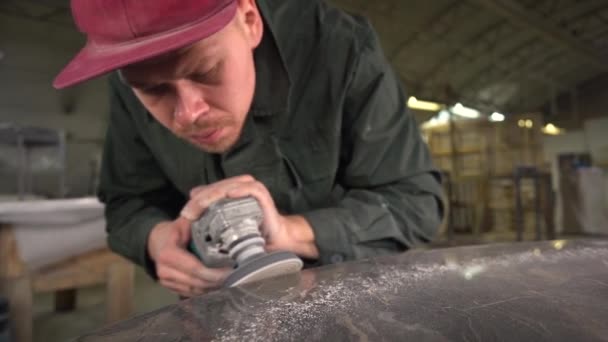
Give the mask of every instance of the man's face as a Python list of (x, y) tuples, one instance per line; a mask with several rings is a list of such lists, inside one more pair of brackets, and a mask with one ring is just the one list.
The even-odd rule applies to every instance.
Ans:
[(181, 138), (210, 153), (223, 153), (232, 147), (238, 139), (251, 104), (255, 87), (255, 72), (253, 58), (253, 50), (261, 40), (263, 26), (254, 0), (240, 0), (236, 16), (226, 27), (217, 33), (185, 49), (129, 66), (121, 70), (124, 79), (132, 88), (135, 94), (147, 109), (159, 122)]

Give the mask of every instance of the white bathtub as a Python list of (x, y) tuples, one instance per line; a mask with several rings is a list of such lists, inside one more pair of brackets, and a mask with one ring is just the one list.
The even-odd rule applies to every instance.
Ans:
[(30, 270), (36, 269), (72, 256), (106, 246), (105, 220), (103, 214), (104, 206), (94, 197), (83, 198), (54, 200), (35, 200), (17, 201), (4, 198), (0, 202), (0, 223), (12, 225), (20, 255)]

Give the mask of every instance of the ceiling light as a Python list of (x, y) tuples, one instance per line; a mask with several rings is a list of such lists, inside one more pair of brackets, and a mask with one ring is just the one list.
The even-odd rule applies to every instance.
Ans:
[(551, 123), (550, 123), (546, 125), (541, 129), (544, 134), (551, 135), (559, 135), (564, 133), (566, 131), (565, 130), (558, 127)]
[(533, 121), (528, 119), (529, 120), (525, 120), (525, 127), (531, 129), (529, 128), (533, 128)]
[(496, 112), (495, 112), (490, 115), (489, 120), (493, 122), (501, 122), (505, 120), (505, 116), (503, 114)]
[(408, 100), (408, 107), (412, 109), (415, 109), (427, 111), (439, 111), (442, 107), (442, 105), (438, 103), (434, 102), (418, 100), (416, 97), (411, 96)]
[(526, 123), (526, 121), (522, 119), (518, 120), (518, 125), (520, 128), (524, 128)]
[(477, 110), (463, 106), (461, 103), (458, 103), (451, 108), (452, 112), (457, 115), (463, 117), (473, 119), (477, 118), (480, 116), (480, 112)]

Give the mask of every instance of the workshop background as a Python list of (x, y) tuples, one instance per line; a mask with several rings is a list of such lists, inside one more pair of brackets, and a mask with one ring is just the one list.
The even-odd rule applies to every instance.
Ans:
[[(409, 96), (408, 105), (416, 117), (436, 163), (444, 174), (448, 215), (432, 247), (554, 238), (558, 249), (563, 238), (608, 235), (608, 138), (608, 0), (333, 0), (334, 5), (369, 18), (378, 32), (387, 56), (403, 82)], [(84, 42), (72, 23), (68, 0), (1, 0), (0, 5), (0, 225), (0, 288), (11, 301), (11, 315), (19, 315), (24, 338), (36, 341), (61, 341), (101, 327), (106, 323), (174, 303), (177, 297), (152, 282), (137, 268), (106, 251), (101, 206), (93, 198), (98, 178), (100, 157), (108, 115), (107, 87), (105, 77), (59, 92), (50, 87), (52, 79)], [(7, 304), (0, 301), (0, 337), (6, 320)]]

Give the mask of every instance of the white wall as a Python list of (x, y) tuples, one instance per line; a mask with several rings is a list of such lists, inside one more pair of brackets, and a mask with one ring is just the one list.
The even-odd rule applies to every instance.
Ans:
[(606, 117), (584, 121), (584, 129), (587, 143), (593, 159), (596, 163), (604, 164), (608, 163), (608, 117)]
[(544, 135), (543, 140), (543, 148), (546, 162), (553, 162), (559, 153), (579, 153), (587, 152), (591, 154), (594, 163), (604, 164), (608, 163), (608, 117), (601, 118), (592, 119), (584, 121), (583, 129), (574, 131), (569, 131), (563, 135), (553, 136)]
[[(585, 121), (583, 129), (575, 131), (571, 131), (559, 136), (543, 136), (543, 147), (545, 160), (551, 163), (552, 179), (554, 189), (559, 193), (558, 179), (559, 180), (557, 161), (557, 155), (564, 153), (591, 153), (593, 162), (605, 165), (608, 163), (608, 118), (598, 118)], [(556, 230), (561, 233), (562, 230), (561, 207), (562, 203), (558, 196), (557, 201), (556, 224)], [(604, 180), (604, 184), (598, 184), (598, 186), (604, 187), (605, 199), (608, 198), (608, 177), (605, 172)], [(604, 208), (608, 211), (608, 200), (604, 204)]]
[[(106, 84), (104, 79), (93, 81), (66, 91), (58, 91), (52, 88), (51, 83), (56, 74), (80, 47), (84, 39), (74, 28), (7, 16), (0, 14), (0, 48), (4, 53), (4, 58), (0, 62), (0, 122), (10, 122), (64, 130), (73, 138), (68, 144), (67, 152), (68, 160), (67, 183), (69, 196), (80, 196), (87, 192), (90, 181), (90, 160), (99, 153), (101, 141), (105, 132), (108, 109)], [(12, 171), (5, 168), (0, 174), (0, 193), (15, 190), (14, 178), (9, 175)], [(73, 96), (76, 102), (73, 113), (65, 113), (62, 108), (62, 99)], [(52, 192), (54, 188), (51, 179), (38, 179), (39, 191)], [(9, 158), (5, 148), (4, 158)]]

